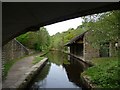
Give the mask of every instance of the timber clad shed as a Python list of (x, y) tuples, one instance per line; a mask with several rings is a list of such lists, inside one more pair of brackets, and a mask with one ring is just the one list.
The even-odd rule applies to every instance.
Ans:
[(68, 46), (70, 49), (70, 54), (71, 54), (81, 59), (89, 62), (89, 60), (90, 60), (94, 57), (99, 57), (99, 50), (92, 47), (92, 45), (88, 42), (87, 37), (89, 34), (90, 36), (90, 31), (85, 31), (85, 32), (75, 37), (71, 40), (70, 39), (70, 43), (69, 41), (65, 46)]

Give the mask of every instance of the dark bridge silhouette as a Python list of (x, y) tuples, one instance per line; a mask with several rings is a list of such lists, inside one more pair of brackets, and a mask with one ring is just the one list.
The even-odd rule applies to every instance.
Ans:
[(2, 33), (3, 37), (2, 44), (4, 45), (9, 41), (19, 35), (28, 31), (34, 31), (39, 29), (39, 27), (55, 23), (57, 22), (66, 20), (82, 16), (98, 13), (107, 11), (112, 10), (120, 9), (119, 8), (119, 3), (115, 2), (111, 3), (106, 2), (100, 3), (91, 3), (75, 2), (67, 3), (69, 2), (64, 3), (50, 2), (45, 3), (43, 2), (23, 2), (3, 2), (2, 5), (2, 20), (3, 26), (2, 24), (3, 31)]

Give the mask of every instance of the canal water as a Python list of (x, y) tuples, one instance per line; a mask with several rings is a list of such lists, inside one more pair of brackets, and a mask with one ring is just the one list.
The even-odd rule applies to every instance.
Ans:
[(49, 58), (47, 63), (40, 72), (35, 78), (32, 82), (31, 84), (31, 88), (38, 88), (36, 89), (43, 88), (77, 88), (81, 89), (85, 86), (81, 84), (83, 83), (82, 82), (80, 76), (83, 71), (89, 66), (87, 65), (81, 61), (75, 58), (73, 58), (73, 57), (61, 52), (56, 51), (52, 51), (50, 52), (46, 55), (44, 56)]

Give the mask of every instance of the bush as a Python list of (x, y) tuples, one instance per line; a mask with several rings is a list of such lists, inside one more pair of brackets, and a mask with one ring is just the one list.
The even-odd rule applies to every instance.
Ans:
[(35, 58), (32, 63), (35, 64), (39, 62), (44, 59), (44, 57), (36, 56), (35, 57)]
[(89, 76), (91, 80), (90, 79), (91, 83), (92, 83), (98, 86), (105, 88), (120, 88), (120, 80), (118, 72), (120, 71), (120, 67), (118, 65), (118, 59), (114, 57), (112, 58), (102, 58), (94, 59), (93, 62), (95, 65), (95, 66), (89, 68), (82, 74), (85, 75)]

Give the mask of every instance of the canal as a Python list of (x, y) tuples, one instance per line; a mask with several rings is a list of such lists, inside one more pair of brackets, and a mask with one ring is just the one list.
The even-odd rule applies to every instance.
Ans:
[(81, 84), (83, 83), (82, 82), (80, 76), (83, 71), (89, 66), (87, 65), (81, 61), (76, 59), (69, 55), (61, 52), (56, 51), (52, 51), (50, 52), (44, 57), (48, 57), (48, 61), (46, 65), (45, 65), (41, 71), (34, 79), (31, 83), (31, 88), (38, 88), (36, 89), (43, 88), (77, 88), (81, 89), (85, 86)]

